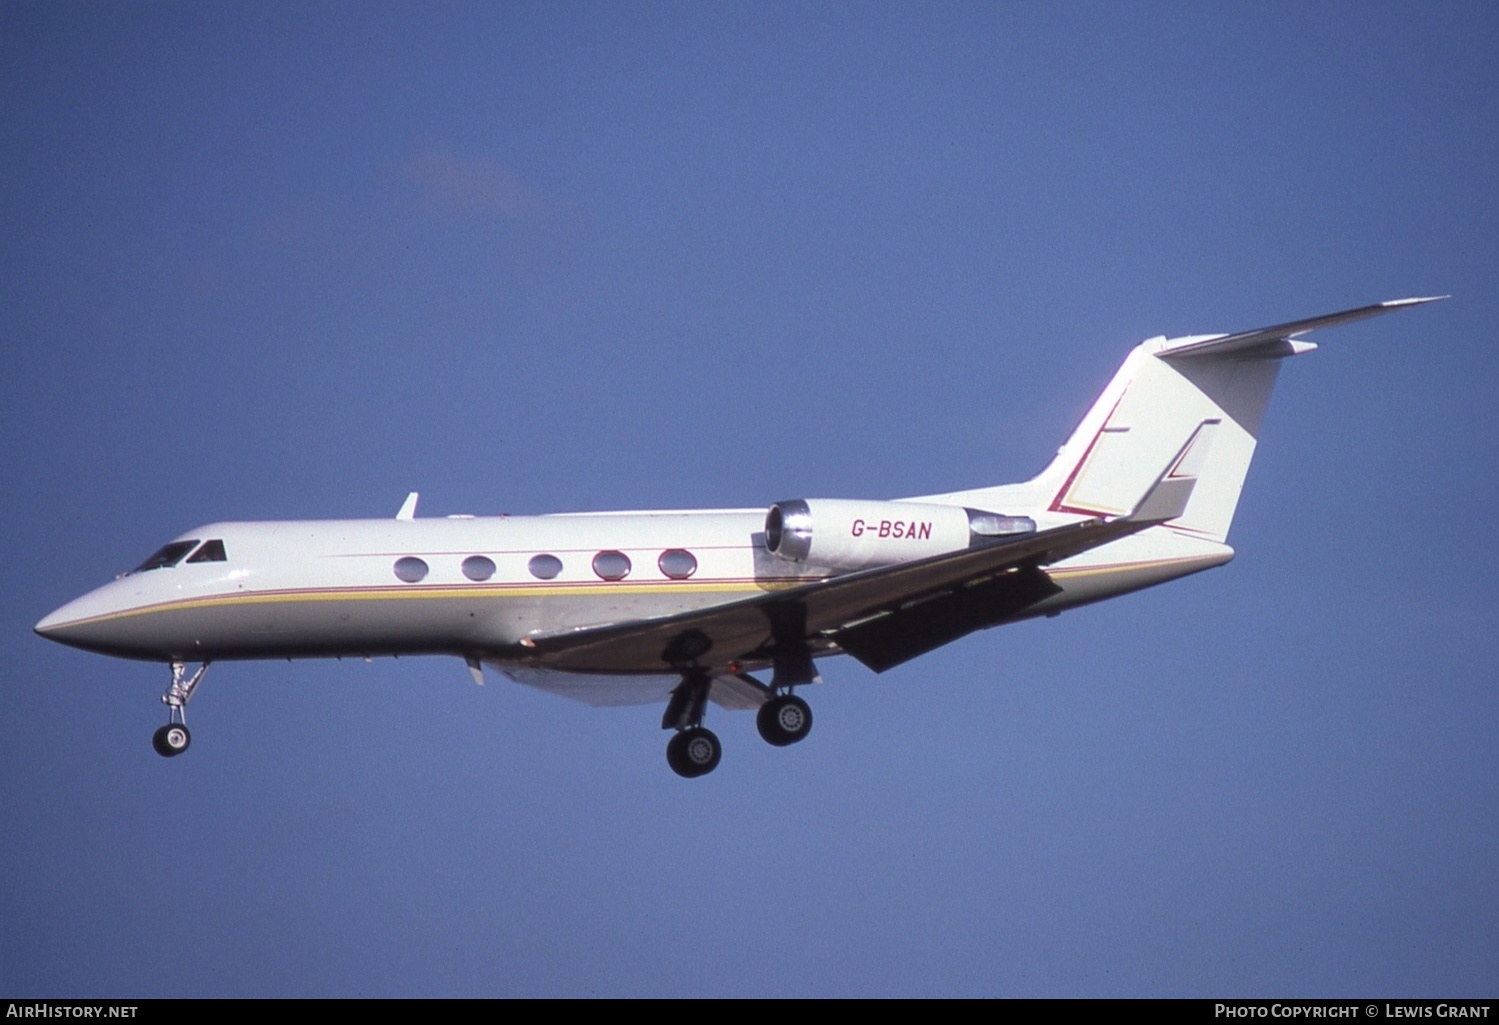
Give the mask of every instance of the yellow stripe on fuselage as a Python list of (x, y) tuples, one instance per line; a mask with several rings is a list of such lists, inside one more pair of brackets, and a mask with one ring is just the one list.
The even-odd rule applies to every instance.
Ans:
[[(766, 592), (789, 589), (828, 578), (795, 578), (780, 580), (743, 580), (619, 583), (581, 581), (557, 584), (447, 585), (391, 585), (295, 589), (236, 593), (170, 600), (116, 611), (74, 621), (69, 626), (111, 621), (162, 612), (232, 606), (307, 602), (454, 599), (491, 599), (533, 597), (602, 597), (615, 595), (702, 594), (732, 594), (747, 597)], [(1088, 578), (1204, 561), (1201, 557), (1178, 557), (1087, 566), (1045, 569), (1046, 574), (1059, 581)]]
[(116, 611), (74, 621), (64, 625), (71, 626), (104, 622), (160, 612), (229, 606), (330, 601), (364, 601), (438, 599), (584, 596), (727, 593), (747, 596), (796, 586), (813, 581), (799, 579), (784, 581), (736, 581), (626, 584), (585, 582), (543, 585), (405, 586), (379, 586), (261, 591), (177, 599)]

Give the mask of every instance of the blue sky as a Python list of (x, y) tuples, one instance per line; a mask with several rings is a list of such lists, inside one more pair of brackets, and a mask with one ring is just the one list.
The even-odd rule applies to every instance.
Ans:
[[(313, 5), (5, 3), (0, 18), (0, 332), (6, 357), (0, 431), (8, 496), (0, 766), (0, 992), (9, 995), (1494, 995), (1499, 954), (1499, 722), (1496, 546), (1483, 519), (1496, 504), (1499, 289), (1499, 14), (1493, 4)], [(687, 783), (666, 769), (658, 708), (597, 711), (495, 680), (477, 689), (457, 659), (215, 665), (192, 708), (193, 751), (169, 763), (150, 752), (166, 670), (69, 651), (32, 635), (34, 621), (195, 524), (222, 519), (390, 516), (414, 488), (427, 514), (764, 505), (794, 496), (895, 497), (1021, 479), (1042, 467), (1132, 345), (1147, 336), (1244, 329), (1400, 296), (1444, 293), (1453, 300), (1319, 335), (1321, 350), (1284, 368), (1235, 525), (1230, 566), (1109, 604), (977, 635), (878, 677), (849, 660), (825, 662), (808, 743), (772, 750), (744, 715), (709, 714), (727, 749), (713, 776)]]

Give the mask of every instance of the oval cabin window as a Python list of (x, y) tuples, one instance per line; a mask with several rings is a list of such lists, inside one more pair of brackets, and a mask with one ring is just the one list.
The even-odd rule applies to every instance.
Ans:
[(395, 562), (393, 569), (397, 578), (408, 583), (420, 582), (429, 572), (428, 564), (422, 559), (415, 557), (403, 557)]
[(461, 565), (462, 572), (468, 579), (476, 582), (487, 580), (493, 576), (496, 571), (496, 564), (488, 557), (476, 555), (465, 558)]
[(625, 578), (629, 573), (632, 567), (629, 558), (620, 551), (601, 551), (593, 558), (592, 567), (595, 573), (602, 579), (609, 581), (616, 581)]
[(683, 549), (673, 549), (663, 552), (658, 561), (658, 566), (663, 575), (669, 578), (677, 580), (684, 580), (692, 576), (698, 567), (697, 559), (688, 551)]
[(563, 570), (563, 565), (560, 559), (553, 555), (547, 554), (539, 554), (530, 559), (528, 565), (529, 572), (537, 579), (550, 580), (556, 577)]

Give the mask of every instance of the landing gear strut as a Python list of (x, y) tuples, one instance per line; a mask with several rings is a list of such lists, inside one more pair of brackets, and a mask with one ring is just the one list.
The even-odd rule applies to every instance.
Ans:
[(185, 662), (172, 662), (172, 680), (161, 700), (169, 708), (169, 722), (154, 733), (152, 741), (154, 750), (163, 757), (173, 757), (187, 750), (191, 742), (191, 735), (185, 723), (185, 708), (202, 679), (208, 667), (208, 662), (203, 663), (188, 677)]
[(678, 730), (667, 745), (667, 761), (673, 771), (686, 778), (694, 778), (707, 774), (717, 767), (721, 758), (722, 746), (716, 735), (701, 725), (711, 684), (711, 678), (705, 670), (692, 669), (684, 672), (682, 681), (673, 692), (663, 717), (662, 728)]

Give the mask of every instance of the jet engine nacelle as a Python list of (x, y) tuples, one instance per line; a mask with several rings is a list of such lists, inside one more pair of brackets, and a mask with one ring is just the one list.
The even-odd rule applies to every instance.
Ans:
[(849, 571), (916, 560), (963, 549), (1013, 535), (1033, 532), (1037, 525), (1028, 517), (1013, 517), (955, 506), (921, 503), (826, 499), (800, 499), (775, 503), (767, 514), (765, 529), (766, 549), (778, 558), (826, 571)]

